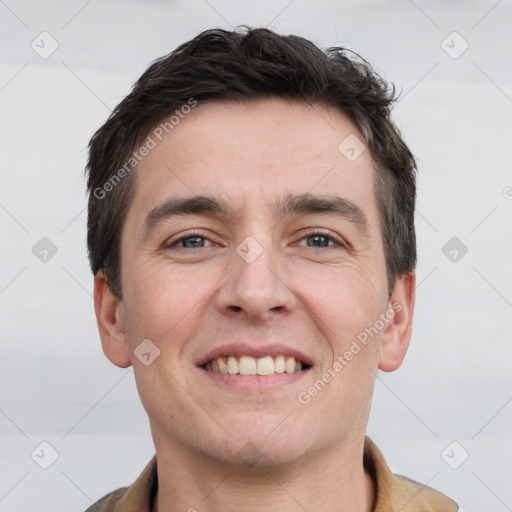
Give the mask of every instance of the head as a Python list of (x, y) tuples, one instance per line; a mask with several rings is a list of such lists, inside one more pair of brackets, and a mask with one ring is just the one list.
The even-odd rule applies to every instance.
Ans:
[[(152, 64), (91, 140), (88, 167), (88, 251), (95, 282), (95, 306), (104, 351), (111, 361), (122, 367), (133, 364), (141, 398), (148, 413), (157, 446), (165, 439), (200, 454), (232, 461), (249, 440), (261, 450), (262, 460), (283, 462), (342, 441), (342, 437), (364, 433), (376, 368), (391, 372), (401, 364), (411, 336), (416, 252), (414, 221), (416, 162), (390, 117), (395, 92), (362, 60), (337, 47), (322, 51), (311, 42), (296, 36), (281, 36), (264, 28), (235, 31), (209, 30)], [(307, 369), (284, 386), (234, 389), (211, 380), (206, 364), (227, 349), (226, 344), (243, 345), (253, 351), (294, 352)], [(268, 433), (290, 411), (295, 426), (287, 425), (285, 443)], [(137, 355), (141, 345), (152, 361), (146, 366)], [(318, 414), (330, 416), (332, 421), (318, 425)]]

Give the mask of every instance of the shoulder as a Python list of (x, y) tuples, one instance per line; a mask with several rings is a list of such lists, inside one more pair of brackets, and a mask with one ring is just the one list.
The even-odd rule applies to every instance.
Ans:
[(139, 512), (147, 512), (151, 511), (154, 498), (158, 487), (157, 468), (156, 454), (150, 461), (137, 479), (128, 487), (120, 488), (106, 495), (88, 508), (85, 512), (129, 512), (136, 510)]
[(124, 487), (116, 490), (106, 495), (88, 508), (85, 512), (113, 512), (116, 505), (119, 501), (125, 494), (128, 488)]
[(394, 474), (396, 499), (401, 506), (404, 501), (403, 508), (403, 512), (415, 511), (422, 512), (460, 512), (458, 505), (446, 495), (435, 489), (402, 475)]
[(460, 512), (457, 503), (438, 491), (409, 478), (392, 472), (380, 451), (370, 438), (366, 435), (365, 439), (363, 464), (375, 483), (376, 493), (375, 512)]

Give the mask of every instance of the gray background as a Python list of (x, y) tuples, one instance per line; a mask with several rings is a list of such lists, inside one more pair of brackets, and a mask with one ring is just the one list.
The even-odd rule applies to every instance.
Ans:
[[(403, 366), (396, 373), (378, 373), (368, 433), (382, 450), (392, 469), (447, 493), (468, 511), (512, 511), (512, 426), (512, 228), (511, 122), (512, 118), (512, 0), (454, 2), (410, 0), (347, 2), (190, 0), (186, 1), (28, 1), (0, 0), (0, 130), (1, 152), (0, 224), (2, 237), (0, 266), (0, 511), (82, 511), (106, 492), (133, 482), (154, 453), (147, 418), (138, 398), (131, 369), (122, 370), (111, 365), (101, 351), (92, 302), (92, 279), (86, 256), (86, 201), (83, 174), (88, 140), (150, 62), (206, 28), (235, 26), (244, 23), (308, 37), (322, 47), (344, 45), (363, 55), (403, 92), (395, 111), (395, 118), (420, 166), (417, 224), (419, 254), (417, 300), (412, 342)], [(42, 261), (38, 241), (46, 236), (58, 250)], [(53, 460), (45, 440), (59, 455), (48, 469), (40, 468)], [(442, 248), (455, 236), (454, 247)], [(48, 57), (53, 44), (59, 47)]]

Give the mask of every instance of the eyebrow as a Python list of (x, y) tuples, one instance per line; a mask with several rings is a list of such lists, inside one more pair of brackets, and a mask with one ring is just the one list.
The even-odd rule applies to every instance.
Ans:
[[(369, 236), (369, 222), (362, 209), (352, 201), (346, 198), (330, 195), (319, 195), (307, 193), (296, 195), (288, 195), (270, 205), (270, 212), (277, 217), (283, 217), (295, 214), (306, 214), (319, 213), (332, 214), (348, 220), (355, 224), (365, 236)], [(145, 220), (141, 237), (142, 242), (147, 239), (158, 225), (171, 217), (183, 215), (205, 215), (213, 217), (226, 218), (233, 217), (235, 212), (225, 199), (215, 196), (193, 196), (189, 197), (178, 197), (170, 198), (150, 211)]]

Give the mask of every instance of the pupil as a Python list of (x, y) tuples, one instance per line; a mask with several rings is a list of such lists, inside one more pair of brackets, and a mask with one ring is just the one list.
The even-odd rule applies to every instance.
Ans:
[[(327, 237), (326, 237), (322, 235), (317, 235), (315, 236), (308, 237), (314, 240), (314, 243), (310, 244), (308, 241), (308, 246), (317, 246), (324, 247), (328, 245), (328, 242)], [(326, 243), (320, 243), (320, 245), (317, 245), (316, 242), (317, 242), (322, 239)]]
[(184, 243), (185, 247), (197, 247), (199, 246), (195, 244), (202, 240), (202, 237), (197, 236), (195, 237), (191, 237), (186, 239), (182, 241)]

